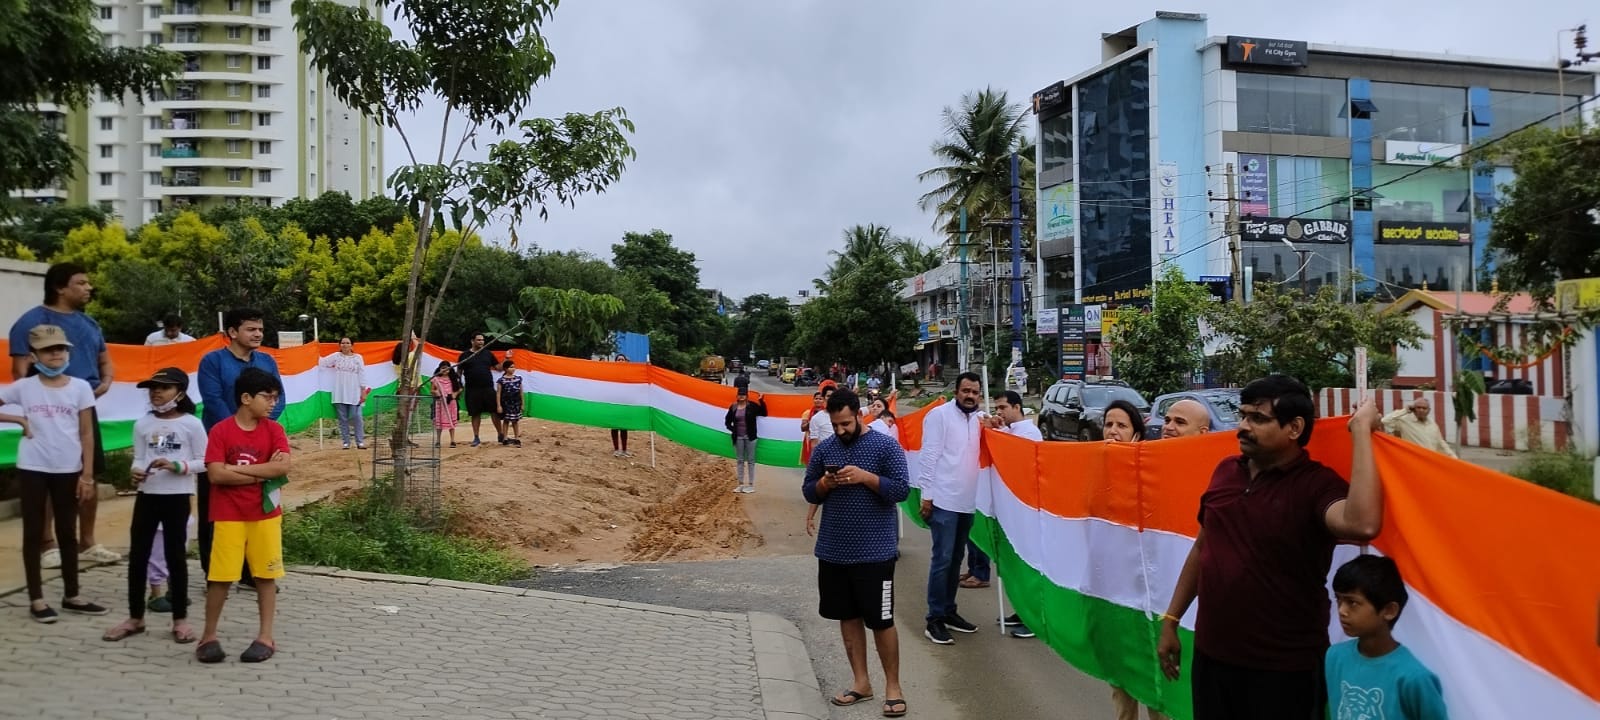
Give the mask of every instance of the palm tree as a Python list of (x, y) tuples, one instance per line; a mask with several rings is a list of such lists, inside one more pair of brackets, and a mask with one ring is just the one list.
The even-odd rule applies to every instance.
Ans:
[(904, 276), (910, 277), (935, 268), (943, 262), (943, 253), (937, 248), (929, 247), (909, 238), (901, 238), (892, 246), (891, 251), (897, 263), (902, 269)]
[(829, 251), (833, 258), (823, 278), (815, 279), (814, 284), (821, 290), (826, 291), (832, 285), (852, 272), (874, 256), (891, 254), (892, 248), (899, 239), (894, 237), (888, 227), (871, 224), (853, 226), (843, 231), (844, 249)]
[[(941, 165), (918, 174), (919, 181), (934, 181), (941, 184), (919, 198), (919, 208), (936, 210), (935, 229), (953, 236), (957, 228), (959, 211), (965, 207), (971, 219), (970, 229), (985, 220), (992, 221), (1010, 218), (1010, 156), (1015, 152), (1021, 155), (1021, 197), (1024, 217), (1030, 217), (1034, 204), (1034, 143), (1027, 131), (1027, 112), (1025, 104), (1009, 102), (1006, 92), (986, 88), (980, 92), (964, 94), (958, 107), (946, 107), (943, 112), (945, 136), (931, 146), (931, 151)], [(1032, 237), (1031, 224), (1024, 221), (1024, 235)]]

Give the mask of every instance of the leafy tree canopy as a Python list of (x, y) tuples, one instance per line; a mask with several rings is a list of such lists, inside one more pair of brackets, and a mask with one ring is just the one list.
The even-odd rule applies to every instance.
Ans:
[(1187, 281), (1179, 269), (1171, 267), (1153, 287), (1151, 310), (1147, 312), (1121, 314), (1111, 334), (1110, 354), (1118, 377), (1150, 397), (1187, 389), (1194, 373), (1202, 368), (1204, 339), (1201, 335), (1200, 322), (1207, 315), (1216, 311), (1216, 303), (1206, 288)]

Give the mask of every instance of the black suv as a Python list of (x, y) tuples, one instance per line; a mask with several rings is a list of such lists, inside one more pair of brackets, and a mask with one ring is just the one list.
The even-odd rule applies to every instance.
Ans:
[(1142, 416), (1149, 419), (1151, 405), (1145, 398), (1125, 383), (1113, 380), (1093, 381), (1060, 381), (1046, 390), (1037, 423), (1045, 440), (1065, 440), (1094, 441), (1104, 439), (1102, 421), (1105, 408), (1115, 400), (1127, 400), (1138, 408)]

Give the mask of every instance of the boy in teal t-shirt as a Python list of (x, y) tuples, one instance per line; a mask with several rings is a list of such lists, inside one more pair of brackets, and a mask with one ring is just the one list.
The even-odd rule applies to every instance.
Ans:
[(1343, 632), (1357, 639), (1331, 646), (1324, 661), (1331, 720), (1444, 720), (1448, 717), (1439, 679), (1408, 650), (1392, 638), (1392, 629), (1409, 597), (1395, 562), (1387, 557), (1363, 554), (1340, 567), (1332, 582)]

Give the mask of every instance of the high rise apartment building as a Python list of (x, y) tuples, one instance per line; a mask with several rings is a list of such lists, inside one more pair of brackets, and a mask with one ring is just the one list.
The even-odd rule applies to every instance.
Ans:
[(40, 105), (43, 120), (67, 135), (83, 161), (74, 177), (54, 187), (18, 192), (24, 200), (94, 204), (120, 217), (129, 226), (140, 224), (163, 210), (235, 202), (278, 205), (289, 199), (342, 190), (358, 200), (382, 193), (383, 128), (338, 100), (299, 48), (289, 0), (97, 0), (95, 25), (109, 46), (159, 45), (184, 57), (181, 73), (160, 96), (140, 102), (137, 98), (92, 97), (86, 108)]

